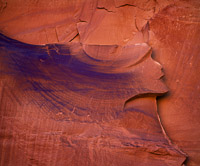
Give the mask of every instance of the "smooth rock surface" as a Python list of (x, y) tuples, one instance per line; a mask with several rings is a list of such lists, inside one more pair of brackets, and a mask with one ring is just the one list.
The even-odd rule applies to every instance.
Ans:
[(154, 58), (158, 60), (163, 66), (165, 74), (165, 79), (170, 91), (167, 96), (159, 100), (159, 110), (162, 121), (167, 133), (173, 142), (177, 144), (182, 150), (188, 154), (188, 166), (198, 166), (200, 163), (200, 133), (199, 129), (200, 123), (200, 78), (199, 74), (200, 68), (200, 58), (199, 54), (200, 46), (200, 15), (199, 6), (196, 7), (187, 5), (180, 7), (173, 6), (164, 10), (153, 19), (150, 24), (150, 36), (149, 43), (154, 49)]

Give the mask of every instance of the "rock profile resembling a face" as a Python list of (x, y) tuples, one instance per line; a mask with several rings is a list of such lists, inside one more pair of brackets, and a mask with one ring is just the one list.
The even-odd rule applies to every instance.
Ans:
[[(48, 165), (60, 165), (81, 166), (85, 165), (92, 166), (129, 165), (142, 166), (150, 162), (154, 165), (161, 165), (165, 166), (169, 163), (173, 165), (179, 164), (184, 161), (185, 156), (168, 142), (160, 124), (156, 111), (156, 96), (166, 93), (167, 89), (161, 79), (163, 75), (160, 64), (154, 61), (151, 57), (151, 48), (145, 43), (124, 46), (110, 45), (99, 46), (95, 45), (81, 45), (80, 43), (62, 44), (50, 44), (43, 46), (30, 45), (13, 40), (2, 35), (0, 36), (1, 68), (1, 82), (2, 96), (0, 107), (5, 112), (11, 112), (14, 116), (11, 124), (6, 125), (13, 133), (12, 137), (16, 147), (25, 150), (23, 162), (19, 164), (21, 166), (31, 164), (34, 160), (41, 166), (44, 162)], [(32, 143), (29, 137), (30, 136), (35, 138), (34, 147), (27, 148), (26, 144)], [(60, 157), (54, 161), (48, 159), (55, 153)], [(48, 146), (41, 149), (44, 141)], [(24, 132), (29, 136), (25, 137), (23, 137)], [(38, 154), (44, 154), (42, 159)], [(144, 162), (142, 156), (147, 156)], [(55, 149), (49, 152), (49, 148)], [(12, 159), (9, 163), (15, 163)], [(164, 157), (165, 162), (161, 162)], [(19, 149), (16, 154), (20, 153)]]
[(96, 121), (109, 120), (115, 118), (123, 110), (125, 102), (131, 98), (146, 94), (154, 94), (154, 96), (165, 93), (167, 89), (160, 78), (164, 75), (161, 70), (161, 65), (154, 61), (151, 57), (151, 49), (146, 43), (132, 45), (128, 45), (121, 47), (114, 45), (105, 46), (85, 45), (82, 46), (78, 44), (74, 45), (58, 45), (34, 46), (13, 42), (8, 43), (4, 42), (4, 47), (8, 49), (9, 47), (9, 54), (6, 58), (9, 64), (8, 69), (13, 74), (17, 81), (23, 83), (23, 87), (18, 87), (20, 92), (23, 92), (25, 99), (33, 101), (39, 105), (39, 101), (43, 101), (41, 107), (48, 109), (49, 112), (62, 113), (66, 120), (70, 118), (78, 120), (82, 119), (89, 121)]
[(138, 96), (147, 95), (155, 96), (163, 94), (167, 92), (167, 88), (160, 78), (163, 76), (162, 68), (160, 64), (151, 58), (151, 48), (147, 44), (143, 43), (138, 44), (130, 45), (126, 45), (121, 47), (116, 45), (83, 45), (84, 52), (91, 58), (87, 60), (88, 65), (89, 64), (95, 65), (92, 70), (96, 72), (98, 77), (98, 72), (101, 76), (94, 80), (95, 79), (88, 79), (95, 83), (96, 87), (93, 91), (93, 95), (90, 94), (88, 97), (93, 105), (98, 105), (98, 108), (93, 108), (94, 114), (100, 113), (98, 117), (102, 115), (118, 113), (123, 111), (125, 103), (132, 98), (137, 98)]

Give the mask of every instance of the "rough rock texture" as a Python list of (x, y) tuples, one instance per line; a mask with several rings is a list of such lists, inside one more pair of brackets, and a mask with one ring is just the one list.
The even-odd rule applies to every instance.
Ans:
[[(26, 43), (35, 44), (39, 44), (71, 42), (81, 42), (81, 47), (87, 55), (95, 59), (113, 61), (113, 56), (118, 55), (122, 56), (118, 51), (128, 46), (132, 46), (139, 43), (148, 43), (152, 48), (153, 54), (153, 58), (161, 63), (164, 69), (165, 75), (164, 79), (169, 89), (169, 93), (158, 100), (158, 106), (161, 121), (166, 132), (173, 144), (177, 145), (176, 149), (180, 148), (188, 155), (187, 166), (198, 166), (200, 163), (200, 134), (199, 129), (200, 123), (199, 119), (200, 115), (199, 83), (200, 79), (198, 73), (200, 66), (199, 62), (200, 34), (200, 4), (198, 0), (187, 1), (179, 0), (170, 0), (166, 1), (162, 0), (115, 0), (111, 1), (101, 0), (96, 0), (52, 1), (40, 1), (8, 0), (0, 2), (0, 30), (3, 34)], [(92, 129), (100, 132), (99, 125), (95, 129), (94, 125), (80, 128), (75, 122), (73, 128), (64, 122), (56, 124), (54, 121), (55, 115), (50, 113), (48, 116), (32, 106), (27, 113), (23, 108), (21, 113), (4, 105), (4, 112), (1, 108), (2, 143), (3, 149), (1, 155), (2, 156), (1, 164), (5, 164), (8, 161), (18, 161), (18, 165), (25, 163), (32, 165), (38, 165), (38, 161), (44, 160), (41, 165), (52, 163), (56, 163), (62, 159), (65, 163), (69, 161), (63, 156), (68, 156), (73, 152), (67, 151), (59, 144), (55, 144), (60, 137), (64, 143), (71, 141), (69, 144), (78, 145), (69, 138), (61, 138), (61, 131), (73, 133), (71, 135), (77, 135), (83, 132), (85, 128)], [(142, 96), (129, 102), (126, 106), (132, 108), (142, 110), (146, 112), (156, 113), (155, 99), (156, 93), (152, 96)], [(141, 115), (132, 115), (128, 110), (128, 118), (119, 116), (121, 120), (119, 124), (124, 128), (137, 128), (142, 131), (141, 125), (135, 124), (135, 119), (131, 120), (131, 117), (136, 117), (137, 121)], [(96, 151), (92, 153), (92, 158), (101, 162), (99, 165), (103, 164), (102, 159), (115, 158), (115, 161), (108, 161), (115, 163), (127, 165), (131, 163), (119, 163), (126, 161), (116, 160), (122, 154), (117, 152), (113, 157), (105, 150), (100, 157), (95, 158)], [(15, 103), (11, 108), (15, 108), (20, 100), (14, 102), (12, 91), (6, 90), (5, 91), (7, 97), (2, 98), (2, 103)], [(27, 46), (35, 49), (44, 50), (61, 50), (66, 46), (46, 45), (48, 46), (38, 47)], [(36, 136), (39, 131), (44, 132), (45, 127), (47, 131), (55, 131), (55, 139), (47, 132), (48, 137), (42, 136), (40, 138)], [(138, 156), (142, 156), (143, 164), (149, 165), (150, 157), (145, 157), (140, 148)], [(75, 48), (70, 44), (64, 44), (69, 46), (74, 51), (73, 56), (77, 53), (76, 47), (79, 48), (77, 44)], [(62, 114), (56, 113), (57, 120), (64, 118)], [(133, 158), (136, 166), (141, 160)], [(84, 158), (84, 156), (75, 151), (76, 156)], [(11, 80), (13, 88), (15, 84), (14, 78), (9, 78)], [(87, 146), (96, 147), (95, 141)], [(17, 131), (14, 137), (9, 131)], [(173, 163), (179, 165), (185, 160), (181, 157), (180, 163)], [(56, 153), (57, 157), (53, 154), (53, 149), (57, 149)], [(148, 120), (146, 128), (150, 127), (154, 122), (150, 125)], [(88, 157), (89, 152), (85, 152), (85, 158)], [(4, 47), (5, 49), (5, 39), (2, 38)], [(95, 70), (103, 70), (100, 66)], [(148, 136), (138, 134), (143, 138)], [(154, 133), (153, 127), (149, 131)], [(62, 130), (57, 131), (62, 125)], [(124, 57), (128, 57), (128, 51)], [(59, 76), (55, 78), (63, 80)], [(80, 143), (79, 146), (88, 143)], [(79, 131), (78, 134), (73, 132), (75, 131)], [(36, 149), (34, 152), (29, 149)], [(102, 72), (107, 72), (110, 70), (105, 70)], [(101, 128), (109, 129), (105, 126)], [(142, 116), (141, 121), (145, 120)], [(3, 52), (6, 54), (6, 48)], [(44, 129), (38, 129), (43, 126)], [(159, 158), (164, 155), (158, 155)], [(15, 49), (14, 53), (18, 53)], [(21, 55), (25, 56), (25, 52)], [(93, 165), (95, 163), (87, 163)], [(86, 160), (81, 160), (85, 163)]]

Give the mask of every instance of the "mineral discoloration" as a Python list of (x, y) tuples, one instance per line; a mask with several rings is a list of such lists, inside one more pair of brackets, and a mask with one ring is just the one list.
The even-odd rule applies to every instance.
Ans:
[[(75, 165), (79, 163), (87, 165), (105, 165), (105, 161), (110, 165), (132, 165), (141, 162), (145, 165), (149, 165), (149, 161), (143, 159), (146, 153), (139, 153), (134, 150), (134, 156), (141, 156), (141, 160), (133, 158), (133, 151), (126, 148), (114, 154), (119, 154), (126, 151), (129, 157), (124, 160), (118, 160), (113, 158), (121, 159), (121, 155), (112, 155), (111, 151), (98, 151), (100, 156), (96, 157), (97, 151), (93, 150), (103, 141), (105, 146), (117, 142), (115, 145), (138, 147), (139, 151), (147, 151), (135, 142), (125, 141), (115, 134), (114, 140), (117, 136), (117, 141), (112, 141), (106, 138), (113, 134), (106, 135), (114, 128), (108, 127), (112, 124), (119, 135), (125, 134), (128, 139), (130, 133), (135, 138), (145, 138), (154, 142), (161, 140), (161, 144), (166, 141), (171, 147), (171, 142), (188, 154), (187, 166), (199, 166), (200, 161), (199, 130), (199, 73), (199, 26), (200, 18), (199, 10), (200, 4), (198, 0), (185, 1), (179, 0), (119, 0), (81, 0), (75, 1), (35, 0), (31, 1), (3, 0), (0, 3), (0, 31), (7, 36), (31, 44), (43, 44), (43, 46), (34, 46), (1, 37), (0, 68), (1, 72), (0, 79), (0, 99), (1, 131), (2, 137), (0, 146), (1, 165), (14, 165), (28, 165), (60, 165), (67, 164)], [(122, 89), (117, 91), (121, 100), (116, 103), (108, 102), (106, 108), (119, 108), (107, 114), (103, 111), (95, 120), (95, 110), (104, 110), (102, 104), (96, 102), (106, 93), (102, 92), (97, 95), (92, 92), (103, 79), (107, 80), (106, 86), (111, 89), (117, 86), (109, 87), (110, 82), (119, 83)], [(162, 76), (161, 66), (151, 59), (151, 51), (153, 57), (162, 64), (166, 75), (164, 79), (170, 91), (165, 97), (158, 100), (159, 115), (157, 115), (155, 97), (161, 93), (155, 92), (153, 86), (149, 84), (149, 80), (159, 81)], [(136, 84), (132, 77), (139, 79), (143, 87), (151, 86), (154, 90), (149, 93), (140, 93), (147, 90), (140, 87), (134, 94), (132, 90)], [(154, 157), (158, 155), (157, 165), (163, 165), (159, 160), (166, 154), (165, 150), (155, 150), (149, 151)], [(77, 146), (79, 138), (73, 139), (79, 134), (82, 139), (83, 133), (87, 133), (86, 139), (96, 137), (88, 142), (84, 141)], [(75, 150), (63, 150), (61, 146), (82, 148), (86, 155), (83, 155)], [(82, 102), (91, 108), (89, 114), (79, 106)], [(89, 91), (89, 95), (80, 102), (76, 98), (81, 98)], [(98, 137), (104, 128), (108, 132), (102, 137)], [(68, 95), (74, 90), (76, 90), (73, 100)], [(108, 124), (103, 127), (96, 124), (102, 121)], [(84, 79), (78, 78), (85, 73), (90, 76)], [(77, 66), (69, 69), (66, 62)], [(90, 82), (90, 87), (77, 87)], [(125, 88), (130, 94), (119, 93)], [(96, 77), (96, 82), (87, 78)], [(140, 48), (139, 53), (132, 46)], [(179, 165), (183, 162), (185, 158), (181, 158)], [(145, 70), (141, 70), (142, 66), (146, 66)], [(74, 86), (69, 84), (75, 80)], [(107, 76), (115, 78), (109, 80)], [(81, 157), (86, 158), (81, 162)], [(123, 80), (128, 79), (132, 83)], [(66, 88), (67, 84), (71, 89)], [(148, 47), (143, 44), (148, 43)], [(150, 50), (145, 53), (145, 49)], [(140, 79), (142, 75), (145, 79)], [(128, 130), (128, 134), (123, 129)], [(91, 135), (91, 131), (96, 134)], [(82, 74), (79, 69), (83, 70)]]
[[(7, 130), (2, 126), (1, 131), (6, 131), (2, 135), (3, 141), (8, 140), (12, 140), (17, 149), (23, 149), (26, 160), (21, 165), (33, 164), (40, 165), (58, 165), (63, 165), (69, 163), (73, 166), (83, 165), (110, 165), (111, 163), (115, 165), (146, 165), (147, 162), (151, 162), (155, 165), (180, 165), (185, 159), (184, 154), (170, 143), (166, 138), (162, 130), (161, 125), (157, 117), (155, 96), (167, 93), (167, 88), (160, 79), (162, 75), (161, 66), (151, 58), (151, 48), (146, 44), (127, 45), (123, 47), (115, 46), (102, 46), (82, 45), (73, 43), (64, 45), (58, 44), (50, 44), (43, 46), (36, 46), (23, 43), (13, 40), (1, 35), (1, 60), (2, 92), (1, 109), (3, 114), (1, 122), (9, 128), (11, 134), (6, 134)], [(110, 58), (104, 60), (96, 58), (106, 49), (115, 51), (110, 51)], [(7, 163), (12, 165), (15, 160), (4, 158), (2, 165)], [(14, 153), (10, 152), (11, 156), (19, 155), (18, 150), (14, 150)], [(57, 156), (51, 159), (49, 158), (56, 152)], [(10, 116), (12, 116), (12, 124), (9, 123)], [(142, 155), (147, 156), (144, 163)], [(2, 144), (3, 149), (9, 147)], [(2, 155), (6, 152), (2, 150)]]

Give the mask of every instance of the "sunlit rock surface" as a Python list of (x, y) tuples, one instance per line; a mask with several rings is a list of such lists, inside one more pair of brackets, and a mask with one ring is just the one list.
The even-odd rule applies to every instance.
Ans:
[[(59, 165), (96, 165), (137, 165), (141, 164), (146, 165), (180, 165), (185, 162), (189, 166), (198, 166), (200, 162), (199, 128), (200, 124), (199, 71), (200, 25), (200, 4), (198, 0), (187, 1), (175, 0), (168, 1), (160, 0), (145, 1), (122, 0), (104, 1), (106, 0), (43, 1), (4, 0), (0, 2), (0, 32), (7, 36), (29, 44), (50, 44), (50, 45), (37, 46), (29, 45), (12, 40), (1, 35), (1, 59), (0, 63), (1, 73), (0, 77), (1, 81), (1, 140), (0, 157), (1, 165)], [(158, 107), (159, 119), (157, 113), (155, 97), (167, 91), (159, 82), (162, 75), (160, 71), (161, 67), (151, 57), (151, 53), (153, 58), (163, 66), (165, 75), (164, 80), (169, 90), (168, 94), (158, 100)], [(156, 146), (160, 146), (164, 149), (155, 154)], [(139, 145), (132, 140), (140, 138)], [(153, 149), (146, 147), (147, 141)], [(104, 138), (96, 140), (102, 134)], [(187, 153), (187, 162), (183, 161)], [(123, 145), (121, 140), (128, 140)], [(87, 72), (87, 78), (82, 76)], [(91, 95), (97, 98), (91, 100)], [(75, 59), (71, 64), (70, 58)], [(85, 106), (87, 111), (82, 111)], [(141, 142), (144, 138), (149, 139)], [(136, 93), (132, 90), (136, 88)], [(146, 91), (151, 89), (151, 93)], [(80, 105), (84, 107), (78, 109)], [(167, 153), (166, 149), (171, 149)]]

